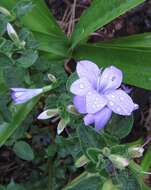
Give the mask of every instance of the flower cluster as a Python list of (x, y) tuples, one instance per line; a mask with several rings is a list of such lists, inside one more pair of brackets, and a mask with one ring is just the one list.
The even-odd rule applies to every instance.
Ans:
[(74, 105), (78, 112), (85, 114), (84, 121), (85, 125), (89, 125), (93, 123), (95, 124), (95, 129), (98, 131), (103, 128), (110, 118), (112, 113), (113, 112), (120, 115), (127, 116), (131, 115), (132, 111), (138, 108), (138, 105), (134, 103), (130, 96), (124, 91), (120, 88), (122, 81), (123, 76), (121, 70), (113, 66), (111, 66), (103, 70), (99, 69), (97, 65), (90, 61), (81, 61), (77, 63), (76, 71), (78, 75), (79, 79), (73, 82), (69, 90), (75, 95), (73, 101)]

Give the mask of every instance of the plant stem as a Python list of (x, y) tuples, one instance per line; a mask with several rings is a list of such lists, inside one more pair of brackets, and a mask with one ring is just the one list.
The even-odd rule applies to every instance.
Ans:
[(52, 160), (50, 157), (48, 160), (48, 190), (53, 190), (53, 171), (52, 164)]

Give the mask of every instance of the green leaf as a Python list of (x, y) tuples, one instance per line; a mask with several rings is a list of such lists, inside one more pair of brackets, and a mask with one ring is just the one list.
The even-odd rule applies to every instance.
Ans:
[(110, 133), (109, 134), (114, 136), (120, 139), (124, 138), (125, 137), (130, 133), (133, 126), (133, 118), (132, 116), (126, 117), (121, 116), (114, 114), (111, 119), (110, 121), (105, 128), (106, 132)]
[(121, 190), (139, 190), (141, 189), (138, 179), (131, 173), (127, 170), (122, 170), (118, 172), (116, 176), (115, 178), (114, 176), (114, 185), (116, 182), (119, 187), (118, 189)]
[(39, 44), (38, 48), (41, 52), (42, 51), (55, 54), (56, 55), (63, 57), (67, 57), (68, 53), (68, 46), (69, 46), (67, 41), (62, 38), (54, 36), (55, 35), (50, 35), (49, 33), (49, 35), (36, 32), (35, 31), (34, 36), (35, 38)]
[(143, 171), (148, 171), (150, 169), (151, 165), (151, 146), (150, 146), (145, 154), (141, 163), (141, 166)]
[(116, 145), (112, 147), (111, 148), (111, 153), (114, 154), (118, 154), (122, 156), (127, 156), (128, 154), (128, 147), (125, 145)]
[(110, 179), (106, 181), (105, 182), (103, 185), (102, 190), (117, 190), (119, 189), (115, 186), (114, 185)]
[(88, 148), (87, 150), (87, 154), (90, 160), (92, 160), (92, 162), (97, 163), (98, 161), (98, 157), (101, 153), (102, 154), (101, 150), (97, 148)]
[(10, 122), (11, 118), (11, 113), (7, 106), (7, 103), (6, 94), (0, 94), (0, 116), (1, 114), (5, 122)]
[(3, 74), (5, 81), (6, 84), (8, 88), (15, 87), (15, 86), (19, 86), (23, 85), (25, 79), (24, 77), (26, 74), (25, 70), (23, 68), (14, 66), (10, 66), (8, 67), (3, 69)]
[(23, 52), (22, 56), (18, 59), (16, 60), (18, 65), (19, 65), (24, 68), (27, 68), (31, 66), (35, 63), (38, 58), (38, 52), (36, 51), (31, 50), (27, 50)]
[(151, 50), (151, 33), (149, 32), (147, 33), (137, 34), (129, 36), (117, 38), (109, 41), (103, 42), (101, 42), (102, 45), (106, 47), (114, 47), (133, 48), (137, 48), (147, 50)]
[(117, 17), (123, 14), (127, 11), (144, 2), (146, 0), (93, 0), (91, 5), (84, 13), (81, 17), (80, 20), (77, 25), (72, 37), (72, 41), (73, 47), (78, 43), (89, 36), (91, 33), (95, 31), (99, 28), (105, 25), (110, 22)]
[[(65, 36), (61, 29), (58, 25), (55, 19), (47, 7), (44, 1), (42, 0), (31, 0), (34, 6), (32, 10), (33, 11), (28, 12), (25, 16), (21, 18), (22, 23), (29, 29), (32, 31), (40, 32), (46, 34), (52, 34), (64, 37), (65, 39)], [(0, 6), (3, 6), (11, 10), (12, 8), (12, 7), (16, 6), (17, 0), (10, 0), (4, 1), (6, 0), (1, 0), (0, 2)]]
[(25, 188), (18, 184), (16, 184), (13, 180), (7, 185), (7, 189), (5, 190), (25, 190)]
[(17, 106), (16, 107), (17, 110), (12, 119), (10, 123), (4, 123), (1, 125), (0, 126), (0, 146), (2, 146), (8, 139), (13, 133), (22, 123), (26, 118), (29, 113), (33, 108), (37, 102), (38, 100), (37, 96), (36, 98), (34, 98), (29, 102), (26, 104), (21, 105)]
[(34, 154), (32, 149), (30, 145), (24, 141), (20, 141), (16, 142), (13, 148), (13, 150), (17, 156), (24, 160), (30, 161), (34, 159)]
[(77, 48), (74, 53), (74, 55), (75, 59), (79, 60), (83, 60), (85, 59), (93, 61), (101, 67), (106, 67), (112, 65), (114, 65), (123, 71), (124, 77), (124, 82), (135, 86), (147, 89), (151, 89), (151, 74), (150, 76), (151, 70), (150, 62), (151, 58), (151, 51), (150, 49), (146, 50), (133, 48), (127, 48), (121, 47), (123, 48), (117, 47), (109, 47), (111, 46), (106, 47), (100, 43), (93, 45), (82, 45)]
[(80, 190), (78, 189), (83, 190), (97, 190), (101, 189), (101, 187), (102, 185), (100, 176), (96, 174), (92, 174), (85, 172), (79, 176), (70, 183), (67, 187), (63, 188), (63, 190)]
[(80, 125), (77, 127), (77, 131), (80, 143), (82, 149), (84, 154), (87, 156), (87, 149), (90, 148), (96, 148), (101, 149), (105, 147), (106, 145), (106, 143), (103, 136), (95, 131), (93, 128), (86, 126)]
[(31, 0), (22, 0), (18, 2), (17, 3), (13, 10), (15, 13), (17, 17), (17, 18), (21, 19), (19, 18), (25, 15), (33, 9), (33, 5)]

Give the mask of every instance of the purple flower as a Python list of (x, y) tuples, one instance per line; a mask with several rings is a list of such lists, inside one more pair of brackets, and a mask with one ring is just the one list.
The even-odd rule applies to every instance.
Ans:
[(17, 104), (21, 104), (26, 102), (32, 98), (42, 93), (43, 91), (43, 89), (42, 88), (38, 89), (34, 89), (18, 88), (11, 88), (11, 92), (12, 90), (11, 94), (12, 98), (16, 105)]
[(97, 65), (90, 61), (80, 61), (77, 65), (76, 69), (79, 79), (73, 82), (71, 86), (70, 91), (75, 95), (73, 100), (76, 110), (81, 113), (85, 114), (84, 121), (85, 125), (89, 125), (95, 122), (95, 129), (98, 131), (104, 127), (110, 118), (112, 113), (113, 112), (120, 115), (127, 116), (131, 115), (132, 111), (138, 108), (138, 105), (134, 103), (130, 96), (124, 91), (119, 88), (122, 82), (123, 76), (121, 70), (113, 66), (111, 66), (103, 70), (99, 69)]

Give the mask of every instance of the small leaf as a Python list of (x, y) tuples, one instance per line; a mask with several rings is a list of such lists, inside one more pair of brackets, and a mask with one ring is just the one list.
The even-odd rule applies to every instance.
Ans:
[(20, 141), (16, 142), (13, 148), (13, 149), (17, 156), (18, 156), (22, 159), (25, 160), (30, 161), (34, 159), (34, 154), (32, 149), (30, 145), (24, 141)]
[(23, 52), (23, 54), (20, 58), (16, 60), (17, 64), (24, 68), (28, 68), (32, 66), (36, 61), (38, 58), (38, 52), (37, 51), (29, 50), (25, 50), (27, 51)]
[(98, 156), (102, 153), (100, 149), (94, 148), (88, 148), (87, 150), (87, 154), (90, 160), (91, 158), (92, 162), (97, 163), (98, 161)]
[(106, 146), (106, 142), (103, 136), (95, 131), (93, 128), (86, 126), (80, 125), (77, 127), (77, 131), (79, 139), (81, 146), (82, 149), (84, 154), (87, 156), (88, 156), (87, 153), (87, 149), (90, 148), (96, 148), (101, 149), (105, 147)]
[(106, 132), (110, 133), (109, 134), (114, 136), (120, 139), (124, 138), (125, 137), (130, 133), (133, 126), (133, 118), (132, 116), (126, 117), (121, 116), (117, 115), (113, 115), (110, 121), (105, 128)]

